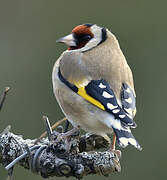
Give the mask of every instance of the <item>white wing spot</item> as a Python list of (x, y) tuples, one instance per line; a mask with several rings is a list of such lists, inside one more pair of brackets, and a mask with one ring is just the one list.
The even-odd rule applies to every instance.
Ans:
[(124, 115), (119, 115), (120, 118), (124, 118), (126, 116)]
[(113, 98), (114, 96), (105, 91), (104, 91), (102, 95), (103, 97), (108, 98)]
[(135, 139), (131, 138), (129, 138), (130, 145), (131, 143), (133, 146), (137, 147), (137, 143)]
[(124, 100), (130, 104), (132, 103), (132, 98), (130, 97), (127, 99)]
[(119, 106), (114, 106), (113, 104), (109, 103), (107, 103), (107, 107), (112, 110), (118, 107)]
[(126, 137), (123, 137), (119, 138), (119, 139), (121, 146), (125, 147), (128, 146), (128, 139)]
[(112, 111), (113, 113), (117, 113), (121, 110), (118, 109), (116, 109)]
[(130, 144), (136, 147), (137, 148), (139, 148), (138, 144), (135, 139), (131, 138), (122, 137), (120, 138), (119, 139), (120, 143), (121, 141), (121, 146), (122, 144), (124, 148), (125, 147), (129, 144)]
[(131, 91), (129, 87), (128, 89), (127, 87), (126, 92), (131, 93)]
[(130, 108), (126, 109), (128, 108), (124, 108), (126, 112), (130, 114), (131, 116), (132, 114), (132, 109)]
[(106, 88), (106, 86), (101, 83), (100, 82), (99, 87), (103, 89), (104, 88)]

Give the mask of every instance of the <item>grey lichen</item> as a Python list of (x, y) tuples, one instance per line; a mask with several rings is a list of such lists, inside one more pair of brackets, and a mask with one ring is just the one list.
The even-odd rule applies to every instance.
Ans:
[[(9, 164), (14, 160), (20, 165), (30, 170), (34, 173), (40, 174), (42, 177), (46, 178), (55, 176), (60, 177), (68, 177), (72, 176), (80, 179), (84, 176), (91, 174), (96, 174), (106, 176), (114, 172), (119, 172), (121, 169), (119, 159), (116, 153), (109, 151), (101, 152), (96, 151), (101, 148), (108, 147), (108, 143), (103, 137), (91, 134), (87, 134), (82, 136), (72, 136), (66, 141), (62, 140), (55, 144), (54, 141), (59, 133), (57, 132), (52, 134), (52, 141), (49, 141), (48, 138), (43, 138), (38, 144), (34, 145), (35, 140), (28, 139), (24, 140), (22, 136), (14, 134), (8, 131), (0, 134), (0, 162), (5, 166)], [(10, 169), (15, 162), (10, 166), (5, 169)], [(71, 145), (67, 146), (67, 141)], [(29, 152), (27, 152), (27, 148), (29, 148)], [(67, 151), (67, 148), (71, 147)], [(20, 159), (17, 157), (21, 157)]]

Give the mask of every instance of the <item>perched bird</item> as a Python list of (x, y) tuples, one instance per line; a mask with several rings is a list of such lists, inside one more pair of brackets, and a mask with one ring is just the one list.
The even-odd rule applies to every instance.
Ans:
[(107, 29), (94, 24), (83, 24), (78, 26), (73, 29), (71, 34), (57, 40), (57, 42), (65, 43), (68, 47), (57, 60), (54, 66), (52, 75), (53, 89), (57, 100), (64, 114), (74, 127), (79, 127), (85, 130), (102, 136), (108, 138), (107, 134), (111, 134), (114, 130), (115, 137), (114, 135), (113, 140), (112, 149), (115, 149), (115, 138), (120, 147), (125, 147), (130, 144), (140, 150), (142, 149), (141, 147), (134, 137), (131, 132), (131, 128), (135, 128), (136, 124), (133, 119), (136, 112), (136, 97), (135, 93), (132, 73), (122, 52), (115, 36)]

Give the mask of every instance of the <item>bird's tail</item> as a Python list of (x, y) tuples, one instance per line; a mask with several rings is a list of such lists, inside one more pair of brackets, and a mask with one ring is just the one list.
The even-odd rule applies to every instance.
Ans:
[(120, 146), (124, 148), (130, 144), (132, 145), (139, 150), (142, 150), (142, 148), (138, 142), (137, 142), (135, 138), (131, 132), (130, 128), (129, 127), (125, 128), (127, 127), (121, 129), (121, 130), (113, 128), (116, 136), (117, 137), (117, 141), (119, 145)]

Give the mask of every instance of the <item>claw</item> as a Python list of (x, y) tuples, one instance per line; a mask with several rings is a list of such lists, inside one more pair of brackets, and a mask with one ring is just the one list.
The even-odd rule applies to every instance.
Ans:
[(60, 133), (57, 138), (56, 141), (57, 142), (58, 142), (64, 139), (64, 140), (69, 138), (70, 136), (75, 135), (76, 132), (78, 132), (78, 128), (75, 128), (74, 126), (74, 128), (70, 130), (65, 133)]
[(76, 135), (76, 131), (77, 133), (79, 128), (78, 127), (74, 127), (74, 128), (69, 131), (68, 131), (65, 133), (59, 133), (56, 139), (53, 143), (56, 145), (61, 141), (63, 141), (66, 147), (65, 150), (66, 148), (66, 152), (70, 150), (71, 148), (71, 142), (69, 141), (71, 136)]

